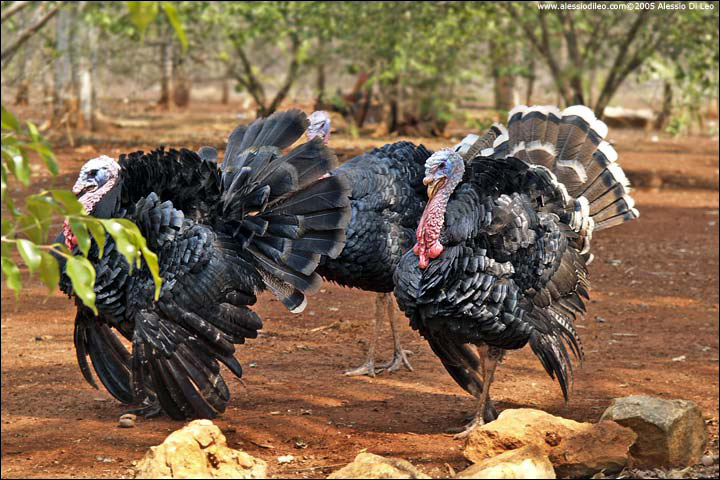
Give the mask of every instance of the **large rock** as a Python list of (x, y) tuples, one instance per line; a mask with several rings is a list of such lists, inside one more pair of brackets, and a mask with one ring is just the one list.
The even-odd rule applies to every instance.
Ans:
[(636, 437), (634, 432), (611, 421), (602, 421), (596, 424), (578, 422), (554, 416), (542, 411), (531, 409), (510, 409), (502, 412), (496, 420), (475, 430), (469, 435), (464, 452), (465, 457), (476, 464), (503, 453), (530, 445), (536, 445), (548, 456), (558, 476), (591, 476), (598, 472), (615, 473), (623, 469), (629, 462), (629, 450)]
[(684, 400), (666, 400), (641, 396), (631, 396), (615, 399), (602, 416), (601, 420), (612, 420), (633, 430), (637, 435), (637, 440), (630, 450), (639, 468), (651, 468), (660, 466), (679, 467), (692, 465), (699, 462), (704, 452), (707, 440), (705, 422), (699, 409), (693, 402)]
[(161, 445), (151, 447), (136, 467), (136, 478), (267, 478), (267, 464), (263, 460), (257, 459), (244, 452), (228, 448), (226, 439), (218, 427), (209, 420), (194, 420), (183, 428), (170, 434)]
[(394, 458), (388, 458), (368, 453), (361, 453), (356, 456), (353, 462), (328, 476), (329, 479), (338, 478), (377, 479), (388, 479), (392, 478), (405, 479), (427, 479), (432, 478), (417, 469), (406, 460)]
[(548, 457), (538, 445), (529, 445), (524, 447), (509, 451), (475, 464), (458, 474), (455, 478), (462, 479), (555, 479), (556, 477), (553, 466)]

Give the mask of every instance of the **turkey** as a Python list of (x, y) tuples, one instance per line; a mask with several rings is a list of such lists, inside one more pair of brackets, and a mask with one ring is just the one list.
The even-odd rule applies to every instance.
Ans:
[[(394, 318), (395, 307), (392, 297), (394, 271), (404, 253), (412, 247), (415, 237), (414, 230), (427, 200), (423, 183), (424, 163), (431, 153), (423, 146), (417, 146), (409, 142), (397, 142), (369, 151), (346, 162), (329, 174), (335, 177), (347, 179), (351, 189), (350, 202), (352, 213), (346, 233), (346, 246), (336, 258), (323, 257), (317, 271), (324, 278), (344, 286), (357, 288), (378, 293), (375, 308), (375, 317), (366, 362), (358, 368), (347, 371), (346, 375), (366, 375), (373, 376), (385, 369), (391, 372), (403, 366), (413, 370), (407, 358), (408, 351), (402, 349)], [(394, 346), (393, 358), (389, 363), (376, 365), (374, 360), (375, 346), (381, 320), (386, 313), (389, 319)], [(326, 144), (329, 140), (330, 118), (325, 111), (315, 111), (310, 116), (310, 126), (307, 132), (308, 139), (321, 138)]]
[[(118, 164), (106, 155), (89, 161), (83, 167), (73, 189), (87, 212), (99, 218), (122, 218), (134, 221), (158, 258), (163, 283), (158, 301), (154, 301), (154, 284), (147, 267), (131, 269), (109, 235), (101, 258), (94, 242), (88, 257), (96, 269), (95, 293), (98, 316), (78, 300), (74, 337), (79, 366), (85, 379), (97, 388), (88, 363), (88, 356), (100, 381), (115, 398), (124, 404), (139, 405), (138, 411), (147, 414), (165, 412), (174, 419), (211, 418), (224, 411), (231, 394), (220, 372), (220, 362), (239, 378), (243, 371), (235, 355), (235, 345), (255, 337), (263, 322), (251, 308), (260, 292), (269, 290), (292, 312), (302, 311), (306, 303), (305, 296), (316, 291), (323, 281), (314, 272), (322, 256), (336, 257), (344, 246), (345, 230), (350, 216), (347, 181), (338, 177), (323, 177), (335, 164), (335, 155), (319, 140), (309, 141), (283, 154), (304, 132), (309, 123), (304, 113), (296, 110), (276, 114), (235, 129), (230, 136), (221, 167), (217, 167), (217, 151), (206, 146), (198, 152), (160, 148), (149, 153), (138, 152), (121, 156)], [(67, 224), (58, 240), (74, 251), (78, 242)], [(72, 287), (62, 265), (61, 289), (72, 296)], [(131, 353), (121, 342), (116, 332), (132, 343)]]
[(583, 298), (588, 299), (588, 270), (590, 241), (593, 233), (635, 219), (639, 215), (629, 194), (629, 183), (618, 163), (616, 151), (604, 139), (608, 129), (587, 107), (577, 105), (560, 112), (556, 107), (517, 107), (509, 113), (507, 129), (498, 124), (476, 142), (481, 154), (466, 158), (451, 150), (439, 150), (426, 161), (424, 181), (430, 197), (417, 227), (415, 247), (403, 256), (394, 274), (395, 294), (413, 329), (418, 330), (458, 385), (477, 398), (475, 418), (459, 433), (460, 437), (498, 416), (488, 393), (497, 366), (506, 351), (529, 345), (550, 376), (558, 380), (566, 401), (572, 376), (571, 354), (582, 360), (582, 347), (573, 322), (585, 314)]

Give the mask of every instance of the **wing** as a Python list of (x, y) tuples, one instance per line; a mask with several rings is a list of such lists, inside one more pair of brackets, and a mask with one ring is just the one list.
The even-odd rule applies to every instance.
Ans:
[[(263, 323), (247, 306), (255, 303), (255, 292), (262, 288), (262, 279), (248, 263), (225, 245), (212, 230), (189, 220), (168, 201), (162, 202), (155, 194), (139, 201), (133, 219), (158, 255), (161, 275), (164, 281), (159, 301), (155, 302), (152, 279), (147, 268), (131, 270), (109, 237), (104, 256), (97, 260), (96, 303), (101, 315), (95, 318), (88, 309), (79, 309), (75, 337), (80, 367), (87, 381), (95, 386), (87, 362), (89, 356), (98, 377), (112, 395), (123, 403), (135, 403), (148, 396), (158, 398), (164, 410), (174, 418), (213, 417), (224, 410), (229, 397), (229, 390), (220, 374), (219, 363), (223, 363), (239, 378), (243, 369), (234, 357), (235, 345), (256, 336)], [(132, 341), (132, 354), (123, 346), (110, 327)]]
[(352, 189), (350, 202), (352, 214), (348, 228), (345, 248), (336, 259), (323, 258), (317, 272), (327, 279), (341, 284), (366, 290), (388, 292), (393, 289), (392, 274), (401, 257), (413, 244), (415, 238), (414, 231), (428, 197), (422, 182), (424, 174), (424, 162), (432, 154), (425, 147), (406, 142), (396, 142), (365, 153), (350, 160), (334, 171), (333, 175), (347, 179)]
[(587, 274), (584, 263), (578, 252), (567, 243), (573, 232), (553, 213), (543, 212), (541, 205), (558, 202), (555, 191), (522, 162), (484, 159), (482, 165), (474, 165), (473, 175), (477, 183), (467, 182), (457, 189), (445, 215), (447, 227), (440, 238), (446, 250), (422, 272), (410, 251), (403, 260), (403, 274), (396, 276), (398, 301), (411, 316), (411, 324), (427, 337), (436, 332), (448, 332), (461, 343), (483, 343), (507, 349), (520, 348), (529, 342), (550, 375), (557, 376), (565, 395), (571, 372), (569, 351), (581, 357), (581, 350), (572, 320), (585, 311), (580, 296), (587, 296)]
[(119, 161), (121, 168), (122, 191), (120, 206), (131, 211), (137, 201), (153, 192), (163, 201), (170, 200), (176, 208), (183, 211), (185, 215), (198, 221), (203, 219), (212, 212), (220, 197), (220, 171), (209, 147), (204, 147), (199, 151), (203, 156), (186, 149), (165, 149), (161, 147), (146, 154), (140, 151), (120, 156)]

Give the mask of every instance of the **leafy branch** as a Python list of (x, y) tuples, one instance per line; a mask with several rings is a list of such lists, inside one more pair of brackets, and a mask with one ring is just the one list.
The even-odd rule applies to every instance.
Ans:
[[(161, 283), (157, 256), (148, 248), (144, 238), (136, 225), (125, 219), (100, 219), (87, 215), (75, 195), (66, 190), (50, 190), (26, 196), (23, 209), (17, 208), (7, 190), (10, 174), (27, 188), (30, 184), (30, 170), (29, 157), (32, 152), (39, 155), (52, 175), (57, 175), (57, 163), (50, 147), (31, 122), (21, 123), (2, 106), (2, 196), (3, 210), (1, 243), (2, 249), (2, 273), (8, 286), (18, 295), (22, 288), (20, 269), (11, 256), (15, 249), (28, 269), (31, 276), (37, 272), (50, 294), (57, 286), (61, 277), (57, 259), (65, 260), (65, 271), (71, 281), (73, 289), (82, 302), (96, 313), (94, 288), (95, 282), (95, 271), (88, 257), (93, 239), (97, 245), (99, 258), (103, 256), (108, 234), (131, 268), (141, 268), (143, 259), (155, 282), (155, 299), (159, 298)], [(57, 223), (58, 217), (67, 221), (77, 241), (79, 254), (56, 242), (47, 243), (50, 227)]]

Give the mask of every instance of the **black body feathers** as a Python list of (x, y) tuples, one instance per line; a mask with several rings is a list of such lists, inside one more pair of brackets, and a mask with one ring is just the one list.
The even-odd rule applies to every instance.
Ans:
[[(299, 110), (275, 114), (246, 127), (238, 127), (230, 136), (222, 166), (216, 164), (217, 152), (206, 146), (198, 152), (159, 149), (147, 154), (137, 152), (120, 158), (120, 177), (112, 192), (102, 199), (92, 214), (126, 218), (135, 222), (158, 257), (163, 284), (159, 301), (153, 301), (154, 286), (147, 267), (131, 270), (109, 236), (101, 259), (94, 243), (89, 256), (97, 271), (95, 288), (98, 317), (79, 302), (74, 334), (79, 366), (86, 380), (96, 387), (87, 359), (91, 361), (98, 378), (113, 396), (123, 403), (156, 402), (173, 418), (213, 417), (224, 410), (231, 394), (220, 373), (221, 362), (239, 377), (243, 370), (234, 355), (236, 345), (256, 336), (263, 322), (250, 308), (259, 292), (268, 289), (293, 311), (303, 309), (306, 294), (313, 292), (321, 282), (315, 271), (321, 256), (334, 257), (342, 250), (349, 216), (349, 188), (345, 179), (333, 177), (322, 178), (335, 164), (335, 156), (318, 141), (302, 144), (286, 154), (281, 150), (293, 144), (305, 130), (308, 121)], [(66, 293), (73, 293), (69, 280), (64, 274), (60, 285)], [(133, 345), (129, 351), (118, 338), (117, 332)]]
[(571, 356), (582, 357), (582, 349), (573, 322), (583, 315), (589, 288), (586, 260), (593, 232), (638, 217), (628, 193), (628, 183), (616, 161), (617, 156), (611, 146), (603, 140), (608, 128), (585, 107), (575, 106), (561, 112), (553, 107), (519, 107), (510, 112), (508, 127), (494, 126), (481, 140), (482, 150), (467, 166), (464, 178), (451, 197), (445, 213), (445, 225), (440, 236), (445, 251), (423, 270), (419, 268), (417, 256), (411, 251), (404, 255), (395, 273), (395, 295), (414, 328), (427, 338), (433, 350), (459, 385), (474, 395), (480, 385), (472, 354), (466, 348), (470, 343), (515, 350), (529, 344), (549, 374), (557, 379), (567, 399), (572, 373)]

